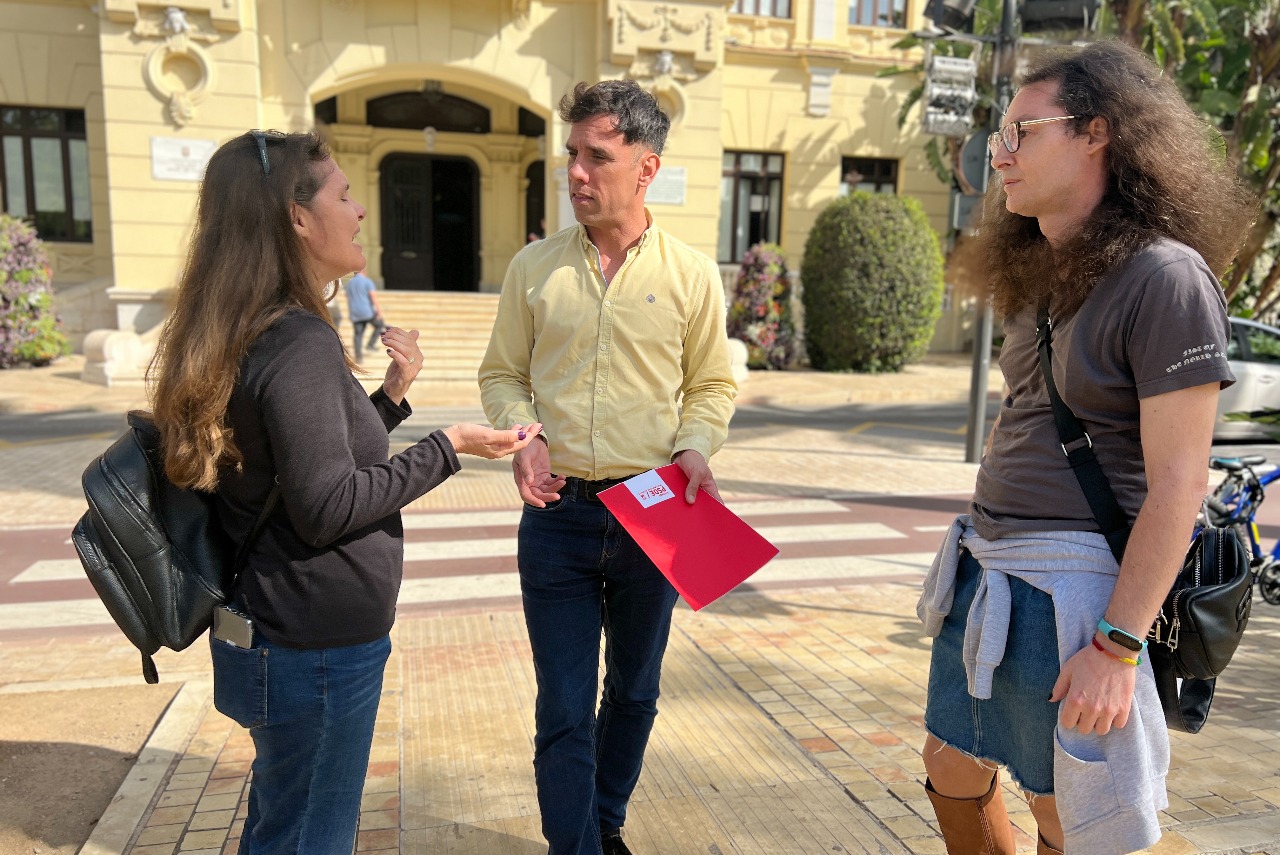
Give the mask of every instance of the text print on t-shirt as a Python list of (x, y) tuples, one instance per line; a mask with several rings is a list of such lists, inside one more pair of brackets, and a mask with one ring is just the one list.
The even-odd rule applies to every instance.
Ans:
[(1224, 357), (1223, 353), (1217, 349), (1218, 345), (1214, 343), (1209, 343), (1184, 350), (1181, 360), (1172, 364), (1166, 368), (1166, 373), (1171, 373), (1181, 368), (1201, 361)]

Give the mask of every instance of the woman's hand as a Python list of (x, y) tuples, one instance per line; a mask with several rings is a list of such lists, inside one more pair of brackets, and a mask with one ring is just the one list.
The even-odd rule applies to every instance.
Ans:
[(515, 425), (509, 430), (500, 431), (484, 425), (470, 424), (454, 425), (444, 429), (444, 434), (448, 437), (457, 453), (477, 456), (489, 459), (496, 459), (510, 455), (525, 448), (535, 439), (543, 426), (539, 423), (535, 423), (528, 426)]
[(392, 361), (387, 370), (383, 385), (384, 392), (395, 404), (400, 405), (422, 367), (423, 355), (417, 344), (419, 330), (405, 330), (395, 327), (387, 327), (382, 334), (381, 341)]

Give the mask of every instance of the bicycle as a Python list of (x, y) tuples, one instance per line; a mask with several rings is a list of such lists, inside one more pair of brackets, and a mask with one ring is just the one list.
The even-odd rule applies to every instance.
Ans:
[(1280, 605), (1280, 538), (1269, 553), (1264, 553), (1255, 515), (1265, 496), (1265, 486), (1280, 479), (1280, 467), (1273, 467), (1259, 476), (1254, 468), (1267, 462), (1265, 456), (1253, 455), (1239, 458), (1210, 458), (1210, 467), (1225, 474), (1224, 480), (1204, 499), (1203, 516), (1206, 524), (1221, 527), (1235, 527), (1243, 543), (1248, 543), (1253, 557), (1251, 564), (1255, 584), (1264, 600), (1273, 605)]

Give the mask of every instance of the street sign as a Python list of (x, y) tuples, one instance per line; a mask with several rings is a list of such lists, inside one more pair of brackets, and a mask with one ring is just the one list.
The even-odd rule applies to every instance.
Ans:
[(968, 236), (973, 236), (981, 223), (983, 195), (967, 195), (953, 189), (951, 197), (951, 206), (950, 227), (955, 230), (959, 230)]
[(972, 112), (977, 100), (976, 82), (977, 64), (973, 59), (930, 54), (925, 65), (926, 76), (923, 97), (924, 104), (923, 133), (949, 136), (965, 136), (971, 128)]
[(960, 165), (960, 182), (965, 193), (981, 194), (985, 192), (989, 170), (990, 154), (987, 144), (989, 133), (983, 130), (971, 134), (965, 141), (961, 149), (959, 161)]

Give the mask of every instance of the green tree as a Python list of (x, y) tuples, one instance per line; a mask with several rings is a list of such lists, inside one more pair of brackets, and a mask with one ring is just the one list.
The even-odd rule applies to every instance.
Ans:
[(1104, 29), (1149, 54), (1177, 82), (1189, 104), (1220, 132), (1226, 155), (1238, 164), (1238, 175), (1258, 195), (1259, 215), (1233, 267), (1224, 278), (1224, 287), (1238, 309), (1251, 302), (1256, 312), (1273, 303), (1280, 280), (1280, 256), (1277, 252), (1277, 225), (1280, 215), (1280, 112), (1276, 106), (1280, 96), (1280, 2), (1276, 0), (1108, 0)]
[(806, 241), (801, 273), (806, 324), (806, 345), (812, 366), (822, 370), (895, 371), (925, 353), (940, 311), (943, 288), (943, 260), (938, 238), (918, 201), (913, 198), (858, 192), (832, 202), (818, 217)]

